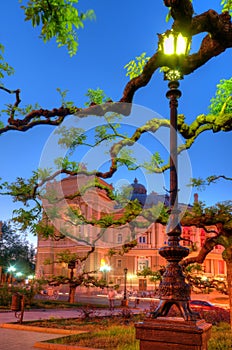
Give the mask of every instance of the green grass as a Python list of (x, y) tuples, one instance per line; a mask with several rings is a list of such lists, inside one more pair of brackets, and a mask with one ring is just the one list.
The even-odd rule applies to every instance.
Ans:
[(127, 326), (123, 325), (121, 326), (117, 325), (115, 326), (111, 326), (105, 330), (101, 330), (89, 333), (83, 334), (74, 335), (57, 339), (50, 340), (49, 343), (76, 345), (86, 347), (98, 348), (106, 350), (110, 350), (114, 349), (121, 350), (139, 350), (139, 341), (135, 339), (135, 328), (132, 326)]
[(108, 307), (107, 305), (97, 304), (91, 305), (93, 304), (88, 303), (78, 302), (74, 303), (70, 303), (67, 301), (50, 300), (34, 299), (30, 305), (30, 308), (33, 309), (58, 309), (56, 308), (63, 309), (73, 309), (84, 307), (89, 307), (95, 309), (99, 308), (103, 309)]
[(218, 325), (220, 326), (213, 326), (212, 329), (212, 335), (210, 340), (209, 341), (208, 346), (208, 350), (231, 350), (232, 348), (232, 332), (230, 328), (230, 325), (226, 323), (222, 323)]
[[(106, 350), (139, 350), (139, 341), (135, 339), (135, 330), (134, 323), (140, 321), (141, 321), (139, 314), (129, 319), (126, 319), (122, 317), (102, 317), (79, 320), (81, 319), (61, 319), (63, 320), (51, 319), (46, 321), (42, 321), (31, 322), (31, 325), (39, 325), (43, 322), (43, 326), (48, 327), (57, 327), (65, 329), (74, 329), (91, 332), (90, 333), (71, 335), (67, 337), (62, 337), (57, 339), (53, 339), (48, 342), (52, 343), (73, 345), (77, 345), (85, 347), (98, 348)], [(208, 346), (208, 350), (232, 350), (232, 333), (230, 329), (230, 325), (227, 323), (221, 323), (217, 326), (213, 326), (211, 339), (209, 341)]]

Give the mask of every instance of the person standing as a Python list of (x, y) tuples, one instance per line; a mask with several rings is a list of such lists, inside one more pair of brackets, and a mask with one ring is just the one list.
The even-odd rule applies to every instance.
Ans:
[(115, 296), (115, 292), (113, 288), (110, 288), (108, 292), (109, 307), (111, 311), (114, 310), (114, 304)]

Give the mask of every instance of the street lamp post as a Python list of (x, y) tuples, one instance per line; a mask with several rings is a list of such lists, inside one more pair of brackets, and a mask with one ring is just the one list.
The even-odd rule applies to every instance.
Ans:
[(124, 268), (124, 295), (123, 299), (125, 303), (127, 299), (127, 275), (128, 269), (126, 268)]
[[(189, 249), (180, 245), (181, 227), (179, 220), (178, 195), (177, 128), (177, 115), (178, 99), (181, 95), (178, 80), (183, 78), (182, 74), (183, 61), (182, 60), (188, 52), (189, 44), (188, 38), (184, 38), (182, 35), (171, 30), (160, 36), (159, 46), (161, 58), (163, 54), (171, 56), (166, 60), (168, 68), (164, 67), (165, 74), (164, 79), (169, 81), (169, 89), (166, 95), (170, 102), (170, 214), (167, 229), (168, 240), (167, 245), (159, 249), (159, 254), (167, 260), (167, 265), (159, 286), (158, 294), (160, 300), (157, 308), (152, 314), (155, 320), (142, 322), (136, 325), (136, 338), (140, 340), (140, 349), (161, 348), (165, 350), (174, 348), (186, 350), (198, 348), (202, 350), (207, 349), (207, 343), (210, 337), (211, 324), (206, 323), (204, 320), (197, 320), (199, 317), (198, 313), (193, 312), (190, 307), (190, 287), (185, 281), (180, 261), (189, 254)], [(184, 321), (179, 318), (156, 318), (160, 316), (167, 316), (170, 309), (173, 305), (177, 306)]]
[(180, 261), (189, 254), (189, 249), (180, 245), (181, 227), (179, 220), (178, 195), (178, 164), (177, 141), (177, 116), (178, 100), (181, 96), (181, 91), (178, 89), (179, 85), (178, 79), (182, 79), (181, 66), (182, 58), (188, 53), (189, 47), (189, 42), (188, 38), (184, 38), (180, 33), (176, 33), (172, 31), (169, 31), (160, 36), (159, 48), (162, 53), (166, 55), (171, 55), (171, 60), (174, 68), (170, 68), (164, 69), (165, 72), (164, 79), (169, 81), (168, 85), (169, 89), (166, 96), (169, 100), (170, 112), (170, 201), (169, 199), (170, 211), (169, 222), (167, 226), (168, 244), (159, 250), (159, 254), (167, 260), (168, 262), (159, 287), (158, 293), (160, 300), (158, 307), (153, 313), (154, 318), (167, 315), (172, 305), (176, 305), (180, 311), (182, 316), (186, 320), (195, 320), (199, 316), (190, 309), (189, 303), (190, 297), (190, 287), (185, 281)]
[(128, 269), (126, 268), (124, 268), (124, 291), (123, 298), (121, 302), (121, 305), (124, 306), (128, 306), (127, 293), (127, 277)]

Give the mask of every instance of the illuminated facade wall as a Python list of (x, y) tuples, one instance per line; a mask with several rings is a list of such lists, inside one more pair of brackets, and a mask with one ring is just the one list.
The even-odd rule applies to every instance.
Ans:
[[(124, 255), (118, 255), (108, 256), (109, 247), (118, 247), (125, 242), (125, 238), (132, 239), (128, 224), (120, 228), (108, 229), (96, 245), (95, 253), (91, 254), (86, 263), (85, 270), (90, 271), (99, 270), (101, 266), (102, 259), (112, 268), (107, 274), (107, 281), (123, 286), (124, 280), (124, 268), (128, 268), (128, 282), (130, 287), (134, 289), (153, 289), (155, 285), (143, 278), (138, 278), (137, 273), (145, 267), (149, 267), (155, 271), (167, 263), (158, 253), (158, 249), (164, 245), (167, 241), (166, 229), (163, 225), (156, 223), (152, 223), (149, 228), (140, 230), (141, 232), (136, 236), (137, 242), (137, 246)], [(74, 234), (72, 231), (72, 237), (56, 241), (50, 239), (46, 240), (39, 237), (38, 244), (36, 274), (39, 277), (60, 274), (66, 275), (70, 272), (65, 264), (55, 264), (45, 265), (44, 260), (49, 259), (53, 262), (56, 258), (56, 254), (63, 250), (68, 249), (81, 255), (85, 254), (89, 248), (87, 245), (78, 243), (75, 239), (82, 239), (83, 241), (89, 237), (93, 239), (97, 233), (96, 228), (89, 225), (76, 225)], [(94, 189), (89, 191), (87, 195), (78, 199), (68, 201), (68, 204), (76, 208), (80, 208), (81, 212), (88, 218), (100, 218), (103, 213), (110, 213), (114, 205), (107, 195), (105, 190)], [(221, 255), (223, 250), (222, 246), (217, 246), (207, 257), (204, 263), (204, 270), (207, 275), (226, 275), (226, 267)], [(206, 234), (204, 230), (193, 227), (182, 227), (182, 237), (186, 239), (180, 243), (186, 246), (191, 246), (191, 250), (190, 256), (196, 255), (203, 243)], [(62, 188), (65, 194), (70, 194), (77, 189), (77, 177), (70, 177), (62, 181)], [(78, 177), (78, 181), (84, 181), (82, 177)], [(101, 180), (104, 185), (109, 186), (108, 184)], [(104, 273), (98, 271), (100, 277)], [(118, 214), (120, 217), (120, 210)]]

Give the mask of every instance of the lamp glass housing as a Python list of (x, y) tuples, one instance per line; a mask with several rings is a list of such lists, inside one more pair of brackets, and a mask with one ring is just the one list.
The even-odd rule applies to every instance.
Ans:
[(164, 80), (174, 81), (178, 80), (183, 79), (183, 75), (181, 71), (181, 63), (183, 58), (189, 53), (190, 49), (191, 38), (183, 35), (182, 33), (173, 30), (169, 30), (159, 36), (159, 51), (165, 55), (172, 57), (174, 59), (171, 67), (163, 67), (161, 69), (164, 73)]
[(161, 37), (159, 45), (159, 50), (163, 52), (166, 55), (176, 55), (178, 56), (183, 55), (187, 55), (189, 51), (190, 47), (190, 41), (188, 37), (183, 35), (182, 33), (175, 32), (173, 30), (165, 32), (161, 36)]

